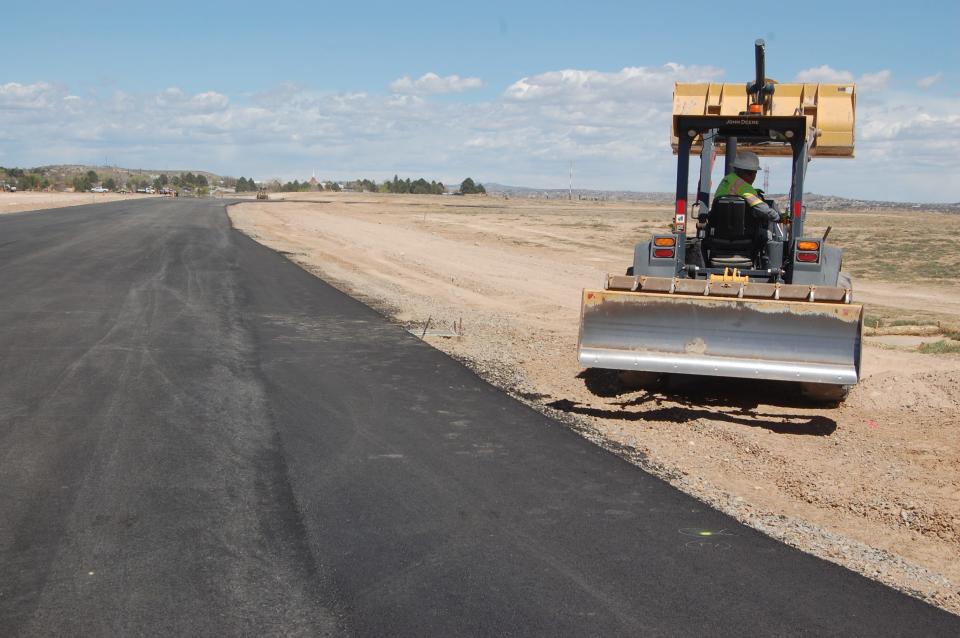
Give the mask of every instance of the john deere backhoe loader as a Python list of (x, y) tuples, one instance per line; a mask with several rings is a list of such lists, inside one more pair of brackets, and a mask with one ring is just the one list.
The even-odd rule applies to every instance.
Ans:
[[(842, 270), (842, 252), (823, 237), (805, 232), (804, 179), (811, 159), (854, 156), (855, 84), (779, 84), (765, 78), (764, 42), (756, 41), (756, 79), (748, 84), (678, 84), (674, 85), (672, 146), (678, 158), (675, 209), (671, 232), (659, 233), (635, 247), (634, 262), (625, 275), (608, 275), (604, 290), (583, 290), (578, 354), (582, 366), (659, 374), (670, 373), (800, 382), (803, 393), (818, 401), (841, 402), (860, 375), (863, 306), (853, 303), (852, 282)], [(715, 156), (724, 153), (728, 173), (738, 151), (748, 150), (763, 156), (792, 157), (792, 173), (787, 223), (779, 224), (756, 219), (742, 197), (720, 197), (711, 203), (711, 175)], [(688, 213), (689, 159), (694, 152), (700, 156), (699, 187)]]

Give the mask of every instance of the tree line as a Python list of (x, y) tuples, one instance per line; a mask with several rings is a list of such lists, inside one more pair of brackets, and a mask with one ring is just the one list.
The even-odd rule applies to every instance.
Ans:
[[(85, 192), (98, 185), (113, 191), (125, 188), (133, 191), (151, 187), (157, 191), (167, 188), (182, 190), (191, 189), (198, 194), (206, 194), (211, 184), (205, 175), (189, 172), (170, 176), (165, 173), (152, 177), (135, 174), (125, 174), (125, 170), (114, 170), (103, 176), (91, 169), (69, 177), (44, 167), (37, 169), (7, 168), (0, 166), (0, 181), (23, 190), (39, 190), (72, 188), (78, 192)], [(284, 183), (279, 180), (259, 184), (252, 178), (240, 177), (235, 179), (230, 177), (218, 178), (218, 184), (228, 188), (234, 187), (237, 192), (254, 192), (264, 187), (272, 191), (339, 191), (343, 189), (358, 192), (374, 192), (400, 194), (443, 194), (449, 191), (442, 181), (408, 178), (402, 179), (395, 174), (393, 178), (379, 182), (366, 178), (343, 182), (331, 181), (289, 181)], [(482, 194), (486, 192), (483, 185), (467, 176), (454, 194)]]
[(382, 185), (381, 192), (400, 194), (441, 194), (447, 191), (444, 183), (435, 181), (427, 182), (423, 177), (413, 181), (409, 178), (401, 181), (396, 174), (392, 181), (385, 181)]
[(258, 190), (258, 186), (252, 178), (248, 179), (242, 176), (236, 180), (235, 189), (236, 192), (250, 192)]
[(152, 187), (157, 191), (170, 187), (177, 189), (190, 188), (199, 193), (205, 193), (210, 185), (208, 178), (204, 175), (191, 172), (170, 176), (165, 173), (153, 178), (137, 175), (110, 174), (103, 176), (91, 169), (75, 175), (71, 178), (57, 173), (50, 174), (48, 168), (33, 169), (7, 168), (0, 166), (0, 180), (9, 186), (14, 186), (22, 190), (31, 190), (64, 189), (72, 187), (76, 192), (84, 192), (98, 186), (114, 191), (124, 189), (134, 190)]
[[(234, 181), (236, 192), (249, 192), (265, 188), (271, 191), (293, 192), (320, 191), (337, 191), (346, 190), (356, 192), (373, 192), (399, 194), (431, 194), (438, 195), (448, 192), (447, 186), (442, 182), (434, 180), (428, 181), (424, 178), (413, 179), (409, 178), (402, 179), (396, 174), (392, 180), (386, 180), (380, 183), (368, 178), (358, 179), (341, 183), (334, 181), (300, 181), (296, 180), (285, 182), (278, 180), (259, 185), (252, 179), (241, 177), (235, 181), (225, 177), (224, 182), (228, 186)], [(461, 183), (457, 194), (485, 194), (486, 190), (483, 185), (468, 177)]]

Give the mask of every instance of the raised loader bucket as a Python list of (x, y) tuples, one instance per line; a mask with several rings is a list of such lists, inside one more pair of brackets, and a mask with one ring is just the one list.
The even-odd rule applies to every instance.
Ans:
[(849, 385), (856, 384), (859, 379), (863, 307), (857, 304), (710, 297), (603, 290), (585, 290), (583, 294), (578, 354), (583, 367)]

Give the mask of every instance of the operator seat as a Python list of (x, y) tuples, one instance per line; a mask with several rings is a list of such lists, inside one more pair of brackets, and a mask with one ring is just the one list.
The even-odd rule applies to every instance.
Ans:
[(737, 196), (723, 196), (715, 199), (708, 215), (706, 236), (703, 241), (705, 259), (709, 267), (726, 267), (742, 269), (750, 269), (759, 266), (761, 253), (766, 242), (766, 228), (749, 210), (744, 199)]

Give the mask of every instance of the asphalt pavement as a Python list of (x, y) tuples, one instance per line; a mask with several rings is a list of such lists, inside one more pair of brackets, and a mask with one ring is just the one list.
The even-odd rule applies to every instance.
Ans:
[(0, 635), (154, 636), (757, 635), (958, 636), (960, 618), (770, 539), (694, 500), (486, 384), (466, 368), (275, 253), (231, 229), (221, 200), (154, 199), (0, 216)]

